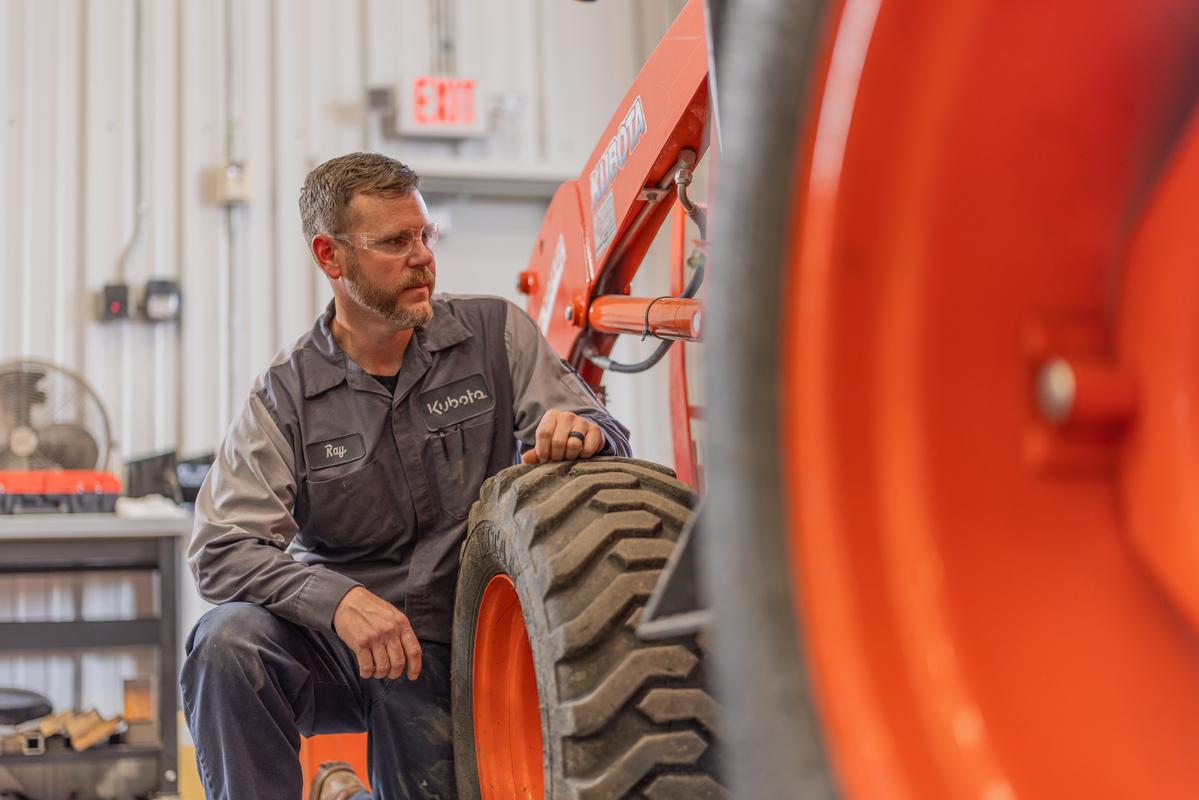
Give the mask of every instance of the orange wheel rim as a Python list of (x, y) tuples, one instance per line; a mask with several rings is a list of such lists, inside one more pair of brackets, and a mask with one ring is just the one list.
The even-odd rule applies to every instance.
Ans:
[[(1193, 431), (1199, 398), (1192, 357), (1199, 349), (1194, 293), (1199, 241), (1169, 236), (1188, 252), (1134, 246), (1148, 216), (1166, 213), (1143, 199), (1180, 136), (1194, 93), (1162, 65), (1191, 51), (1199, 28), (1199, 6), (1173, 0), (1129, 4), (1086, 0), (1020, 6), (989, 0), (949, 3), (846, 0), (804, 168), (796, 175), (795, 233), (787, 279), (782, 400), (791, 555), (805, 643), (831, 755), (847, 796), (897, 798), (1184, 798), (1199, 794), (1199, 663), (1193, 522), (1181, 526), (1180, 506), (1199, 508)], [(1134, 418), (1072, 430), (1050, 424), (1034, 399), (1037, 368), (1056, 355), (1154, 370)], [(1089, 411), (1099, 418), (1126, 413), (1101, 388)], [(1199, 184), (1198, 167), (1188, 192), (1190, 214)], [(1191, 560), (1161, 529), (1189, 543)], [(1197, 402), (1168, 406), (1180, 391)]]
[(544, 774), (540, 715), (535, 668), (518, 597), (511, 579), (500, 573), (492, 578), (485, 588), (478, 612), (472, 675), (475, 748), (481, 795), (486, 800), (540, 800), (544, 794)]

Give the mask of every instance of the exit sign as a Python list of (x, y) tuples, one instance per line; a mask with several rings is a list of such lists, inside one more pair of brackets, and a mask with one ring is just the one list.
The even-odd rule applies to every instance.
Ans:
[(403, 87), (399, 131), (402, 135), (447, 138), (466, 138), (487, 135), (486, 120), (479, 102), (478, 85), (476, 80), (468, 78), (437, 76), (419, 76)]

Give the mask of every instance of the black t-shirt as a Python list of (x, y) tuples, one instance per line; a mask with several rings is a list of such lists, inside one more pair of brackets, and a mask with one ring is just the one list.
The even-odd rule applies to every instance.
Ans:
[(399, 371), (396, 374), (388, 376), (382, 375), (372, 375), (389, 393), (394, 395), (395, 390), (397, 386), (399, 377)]

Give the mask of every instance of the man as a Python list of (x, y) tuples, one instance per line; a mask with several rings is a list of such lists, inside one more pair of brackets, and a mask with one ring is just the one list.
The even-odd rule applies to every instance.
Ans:
[[(296, 800), (303, 787), (297, 756), (300, 735), (367, 730), (373, 796), (386, 799), (455, 797), (449, 709), (449, 643), (458, 557), (470, 506), (485, 478), (516, 461), (519, 441), (525, 464), (629, 452), (626, 430), (610, 416), (581, 380), (556, 357), (525, 312), (499, 298), (434, 296), (436, 229), (419, 191), (419, 179), (407, 166), (381, 155), (358, 153), (330, 160), (309, 173), (299, 198), (303, 227), (316, 262), (332, 286), (334, 300), (310, 332), (274, 359), (228, 432), (198, 499), (190, 563), (202, 596), (220, 605), (200, 619), (189, 639), (181, 680), (185, 709), (206, 791), (212, 800)], [(370, 797), (350, 772), (334, 768), (319, 775), (313, 798)]]

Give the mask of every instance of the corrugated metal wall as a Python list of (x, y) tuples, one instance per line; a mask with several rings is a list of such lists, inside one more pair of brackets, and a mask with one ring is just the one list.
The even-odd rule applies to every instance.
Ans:
[[(443, 290), (491, 291), (509, 295), (544, 207), (544, 199), (506, 196), (545, 187), (578, 169), (611, 111), (677, 3), (637, 4), (628, 0), (591, 5), (557, 0), (359, 0), (141, 0), (2, 0), (0, 19), (0, 241), (5, 242), (0, 357), (40, 356), (79, 370), (96, 388), (112, 418), (120, 452), (126, 456), (175, 447), (185, 453), (210, 449), (271, 354), (307, 329), (329, 292), (307, 255), (294, 202), (306, 171), (328, 157), (358, 149), (380, 150), (401, 158), (429, 177), (430, 199), (454, 221), (439, 259)], [(381, 118), (366, 108), (367, 87), (389, 87), (440, 66), (483, 78), (495, 132), (485, 141), (456, 144), (398, 141), (384, 136)], [(123, 280), (138, 288), (150, 277), (176, 278), (183, 288), (184, 314), (181, 324), (96, 323), (94, 294), (108, 281)], [(206, 201), (205, 178), (226, 159), (244, 161), (249, 167), (251, 201), (231, 210)], [(447, 48), (434, 43), (440, 28), (448, 32)], [(469, 193), (487, 177), (485, 196)]]
[[(122, 457), (174, 449), (185, 455), (213, 449), (256, 376), (276, 350), (303, 334), (328, 299), (329, 289), (307, 255), (295, 207), (299, 186), (309, 169), (327, 158), (357, 149), (379, 150), (405, 160), (426, 176), (427, 197), (449, 229), (439, 253), (439, 289), (511, 296), (555, 181), (577, 172), (623, 92), (682, 2), (511, 0), (0, 0), (0, 360), (34, 355), (77, 370), (93, 385), (109, 413)], [(440, 70), (481, 77), (494, 132), (484, 141), (455, 144), (401, 141), (385, 134), (381, 118), (367, 107), (367, 90)], [(107, 714), (119, 709), (119, 678), (149, 669), (133, 655), (89, 655), (87, 675), (104, 676), (105, 686), (86, 685), (72, 658), (43, 656), (0, 660), (0, 682), (47, 690), (60, 706), (74, 702), (77, 691)], [(72, 597), (84, 591), (96, 613), (135, 614), (146, 594), (128, 575), (90, 577), (77, 587), (65, 578), (27, 579), (0, 585), (0, 620), (73, 614)], [(175, 278), (183, 289), (183, 318), (179, 324), (97, 323), (96, 292), (117, 279), (139, 288), (152, 277)], [(670, 463), (663, 370), (647, 379), (613, 376), (609, 383), (614, 410), (632, 426), (639, 455)], [(227, 209), (206, 199), (205, 178), (226, 159), (248, 164), (251, 196), (247, 204)], [(666, 278), (648, 274), (639, 279), (639, 292), (664, 293)], [(188, 581), (183, 588), (186, 624), (200, 608)], [(632, 361), (652, 343), (629, 342), (617, 354)]]
[[(426, 176), (427, 198), (448, 229), (439, 252), (439, 289), (510, 295), (555, 183), (578, 171), (607, 118), (683, 0), (606, 0), (600, 4), (542, 0), (0, 0), (0, 358), (38, 356), (83, 373), (107, 407), (122, 458), (175, 449), (185, 456), (212, 450), (257, 375), (276, 351), (306, 331), (331, 294), (303, 243), (295, 202), (304, 175), (326, 158), (365, 148), (396, 156)], [(479, 142), (454, 144), (401, 141), (386, 133), (380, 115), (367, 108), (367, 90), (440, 70), (481, 78), (494, 132)], [(97, 654), (84, 657), (35, 654), (0, 659), (0, 683), (47, 691), (61, 709), (82, 697), (108, 715), (120, 710), (120, 678), (152, 669), (143, 655)], [(0, 620), (71, 618), (80, 595), (92, 614), (135, 615), (144, 610), (148, 590), (132, 578), (112, 573), (73, 582), (65, 578), (25, 578), (0, 584)], [(96, 295), (103, 284), (120, 280), (138, 288), (153, 276), (176, 279), (183, 289), (181, 323), (97, 322)], [(649, 381), (614, 376), (609, 387), (614, 408), (633, 428), (641, 456), (670, 462), (664, 401), (647, 400), (665, 384), (661, 373)], [(226, 160), (247, 162), (251, 201), (227, 208), (205, 199), (205, 175)], [(187, 580), (181, 589), (186, 626), (200, 610)], [(639, 278), (644, 293), (663, 293), (665, 278)], [(618, 351), (630, 361), (650, 345), (633, 342)]]

